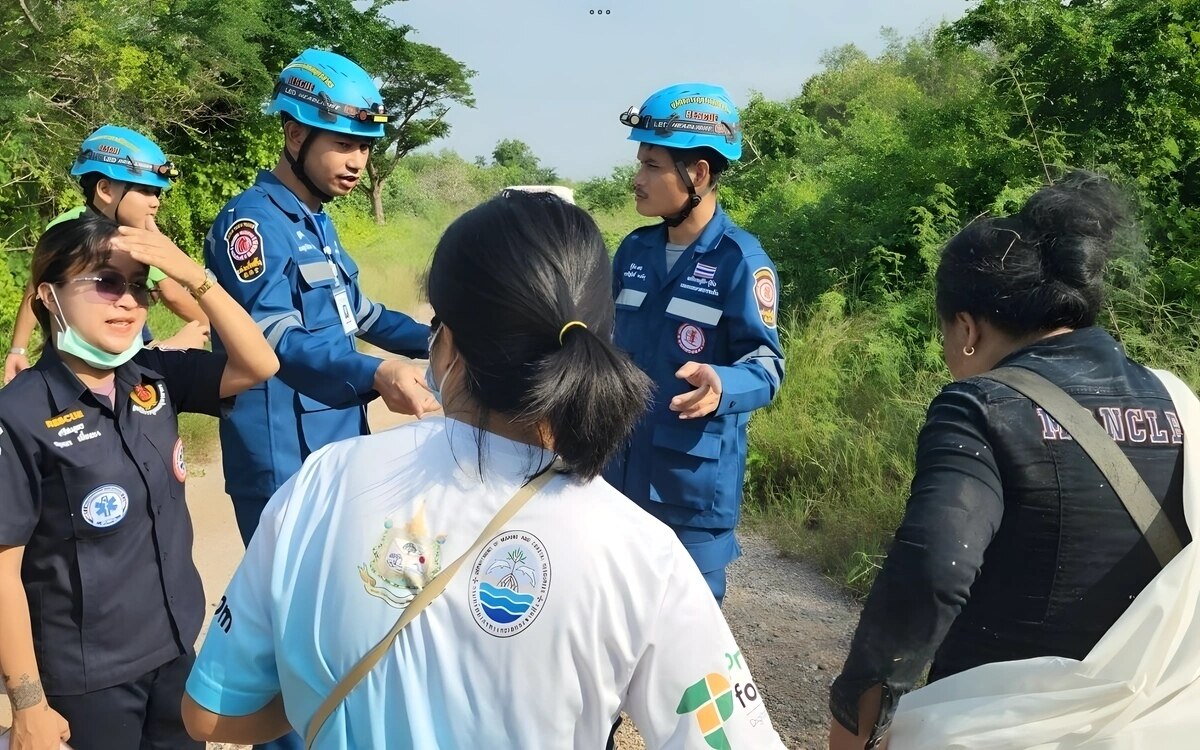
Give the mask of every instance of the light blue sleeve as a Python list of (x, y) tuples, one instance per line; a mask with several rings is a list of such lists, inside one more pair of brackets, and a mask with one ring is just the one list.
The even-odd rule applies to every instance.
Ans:
[(274, 617), (271, 581), (278, 537), (280, 500), (291, 495), (296, 481), (294, 475), (276, 494), (264, 513), (263, 518), (212, 619), (207, 635), (186, 684), (186, 692), (202, 707), (219, 715), (244, 716), (259, 710), (281, 692), (275, 654)]

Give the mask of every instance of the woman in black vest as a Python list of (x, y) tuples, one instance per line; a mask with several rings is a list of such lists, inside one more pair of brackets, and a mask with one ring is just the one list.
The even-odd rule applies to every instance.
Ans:
[(987, 663), (1046, 656), (1082, 659), (1162, 567), (1154, 551), (1089, 455), (1044, 409), (1010, 387), (981, 376), (1000, 366), (1029, 369), (1061, 388), (1092, 413), (1143, 478), (1182, 542), (1191, 541), (1182, 514), (1182, 428), (1166, 388), (1147, 368), (1127, 358), (1119, 343), (1095, 324), (1102, 307), (1104, 269), (1119, 236), (1131, 223), (1117, 188), (1099, 175), (1077, 172), (1035, 194), (1017, 215), (974, 221), (946, 244), (936, 276), (936, 300), (952, 382), (934, 399), (918, 441), (915, 476), (904, 517), (886, 561), (867, 600), (845, 667), (832, 687), (830, 748), (859, 750), (882, 737), (898, 699), (915, 684), (932, 661), (931, 681)]

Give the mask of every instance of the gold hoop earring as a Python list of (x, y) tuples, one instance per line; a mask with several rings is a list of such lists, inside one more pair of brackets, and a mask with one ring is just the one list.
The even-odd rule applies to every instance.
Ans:
[(968, 357), (972, 356), (975, 352), (975, 348), (972, 346), (967, 346), (969, 347), (964, 347), (962, 351), (964, 355)]

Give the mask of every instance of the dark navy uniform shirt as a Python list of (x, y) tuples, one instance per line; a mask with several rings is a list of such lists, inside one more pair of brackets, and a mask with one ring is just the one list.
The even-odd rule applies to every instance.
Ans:
[[(1156, 557), (1129, 514), (1095, 464), (1063, 428), (1026, 397), (997, 382), (979, 377), (950, 384), (932, 401), (919, 439), (910, 499), (891, 550), (867, 600), (844, 670), (832, 687), (831, 710), (846, 727), (855, 727), (859, 694), (875, 684), (884, 684), (895, 699), (912, 688), (932, 659), (931, 680), (988, 663), (1045, 656), (1082, 659), (1161, 569)], [(1186, 544), (1190, 538), (1182, 512), (1183, 430), (1166, 389), (1150, 371), (1129, 359), (1107, 331), (1093, 326), (1043, 340), (1016, 351), (997, 366), (1025, 367), (1049, 379), (1089, 409), (1134, 465)]]
[(189, 412), (219, 416), (223, 408), (219, 387), (226, 357), (202, 351), (143, 350), (115, 371), (115, 405), (89, 391), (49, 346), (37, 364), (0, 391), (0, 546), (25, 546), (21, 573), (29, 604), (36, 655), (45, 691), (52, 695), (76, 695), (127, 682), (193, 649), (204, 612), (204, 593), (192, 556), (193, 531), (184, 495), (186, 468), (176, 415)]

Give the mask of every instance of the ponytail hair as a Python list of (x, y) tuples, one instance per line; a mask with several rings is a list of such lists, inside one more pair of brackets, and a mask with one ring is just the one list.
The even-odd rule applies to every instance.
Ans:
[(1009, 334), (1022, 335), (1064, 327), (1076, 328), (1094, 325), (1104, 302), (1104, 269), (1113, 253), (1117, 235), (1131, 224), (1130, 209), (1119, 189), (1103, 176), (1085, 171), (1075, 171), (1034, 194), (1016, 215), (975, 221), (947, 242), (936, 273), (936, 300), (939, 317), (948, 322), (960, 311), (986, 319)]
[(466, 367), (465, 387), (484, 412), (499, 412), (520, 423), (547, 426), (554, 448), (571, 472), (588, 479), (598, 475), (644, 413), (652, 383), (611, 341), (614, 319), (610, 260), (600, 231), (587, 213), (549, 193), (507, 191), (458, 217), (444, 233), (435, 250), (427, 282), (428, 298), (440, 321), (453, 331), (455, 345)]

